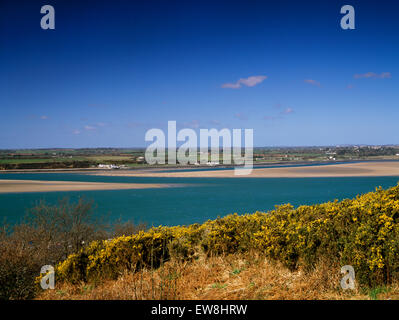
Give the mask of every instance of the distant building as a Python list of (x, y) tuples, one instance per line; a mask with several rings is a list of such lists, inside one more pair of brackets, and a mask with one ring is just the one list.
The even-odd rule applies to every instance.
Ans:
[(120, 166), (115, 165), (111, 164), (100, 164), (99, 163), (98, 168), (107, 169), (120, 169)]

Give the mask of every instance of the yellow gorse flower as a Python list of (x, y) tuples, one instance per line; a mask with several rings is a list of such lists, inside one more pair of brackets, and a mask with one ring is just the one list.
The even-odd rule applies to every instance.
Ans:
[(278, 206), (273, 210), (266, 213), (259, 212), (242, 215), (233, 214), (200, 224), (169, 227), (161, 226), (129, 236), (124, 236), (107, 241), (94, 241), (77, 253), (71, 255), (56, 267), (56, 278), (62, 281), (77, 282), (111, 278), (116, 278), (126, 270), (134, 271), (144, 267), (155, 268), (172, 257), (184, 260), (195, 259), (200, 251), (212, 255), (242, 252), (255, 249), (270, 259), (278, 260), (293, 270), (299, 266), (311, 267), (322, 257), (336, 263), (353, 265), (357, 275), (357, 282), (369, 284), (390, 281), (393, 275), (399, 275), (399, 186), (385, 190), (379, 188), (372, 192), (358, 196), (354, 199), (348, 199), (295, 208), (289, 204)]

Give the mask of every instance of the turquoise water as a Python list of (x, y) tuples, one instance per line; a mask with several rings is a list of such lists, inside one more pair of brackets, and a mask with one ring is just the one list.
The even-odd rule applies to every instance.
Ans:
[(111, 220), (120, 218), (137, 222), (145, 222), (149, 225), (179, 225), (201, 222), (231, 213), (236, 212), (240, 214), (273, 209), (274, 205), (288, 203), (295, 205), (318, 203), (336, 199), (351, 198), (360, 193), (372, 191), (379, 186), (386, 188), (397, 184), (399, 177), (360, 177), (338, 178), (171, 178), (117, 177), (95, 176), (60, 173), (35, 173), (27, 174), (0, 174), (0, 179), (56, 180), (69, 181), (136, 183), (151, 183), (184, 184), (184, 187), (171, 187), (159, 189), (96, 191), (33, 193), (0, 194), (0, 219), (6, 218), (9, 223), (14, 223), (20, 220), (25, 214), (27, 209), (33, 206), (41, 199), (53, 203), (66, 196), (74, 200), (81, 196), (94, 201), (97, 206), (96, 212), (100, 215), (106, 215)]

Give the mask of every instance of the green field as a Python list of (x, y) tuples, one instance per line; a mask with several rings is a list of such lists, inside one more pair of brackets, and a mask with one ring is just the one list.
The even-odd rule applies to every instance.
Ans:
[[(29, 149), (7, 150), (0, 150), (0, 170), (15, 169), (40, 169), (63, 168), (85, 168), (96, 167), (100, 164), (108, 164), (123, 165), (134, 168), (146, 165), (143, 160), (145, 148), (131, 148), (127, 149), (121, 148), (87, 148), (85, 149)], [(399, 146), (346, 146), (344, 147), (277, 147), (253, 148), (254, 163), (305, 162), (343, 161), (352, 160), (380, 160), (399, 159)], [(223, 164), (223, 154), (221, 149), (219, 155), (219, 163)], [(208, 160), (211, 161), (209, 149)]]

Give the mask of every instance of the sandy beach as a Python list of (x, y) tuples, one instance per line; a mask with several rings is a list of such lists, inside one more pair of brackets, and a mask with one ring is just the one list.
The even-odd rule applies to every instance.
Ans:
[(157, 188), (166, 187), (166, 185), (156, 184), (145, 184), (123, 183), (109, 183), (87, 182), (63, 181), (47, 181), (25, 180), (0, 180), (0, 193), (29, 192), (40, 192), (63, 191), (107, 190), (136, 189)]
[(234, 176), (234, 170), (193, 171), (188, 171), (182, 170), (177, 172), (173, 172), (141, 170), (104, 171), (95, 173), (95, 175), (116, 176), (121, 176), (160, 177), (183, 177), (224, 178), (230, 177), (259, 178), (296, 178), (305, 177), (349, 177), (382, 176), (399, 176), (399, 161), (389, 161), (385, 162), (372, 162), (350, 163), (327, 165), (288, 167), (264, 168), (259, 168), (253, 169), (251, 174), (240, 176)]

